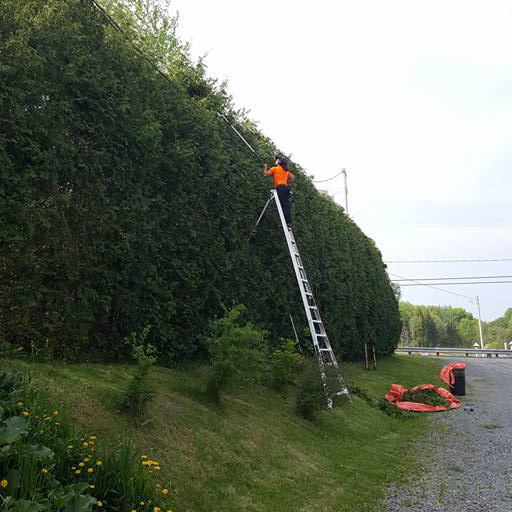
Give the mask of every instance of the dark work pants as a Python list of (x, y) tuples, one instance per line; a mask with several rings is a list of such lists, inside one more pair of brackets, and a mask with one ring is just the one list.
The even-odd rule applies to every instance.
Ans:
[(290, 197), (290, 187), (285, 185), (281, 185), (276, 188), (281, 205), (286, 222), (289, 225), (291, 225), (291, 220)]

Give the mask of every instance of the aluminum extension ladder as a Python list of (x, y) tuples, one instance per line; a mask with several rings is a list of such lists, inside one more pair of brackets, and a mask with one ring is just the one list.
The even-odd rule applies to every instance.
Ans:
[[(277, 207), (297, 280), (310, 330), (315, 353), (319, 364), (323, 382), (325, 387), (327, 380), (325, 370), (325, 365), (334, 367), (337, 373), (337, 378), (339, 382), (339, 388), (336, 395), (346, 395), (350, 399), (349, 393), (341, 375), (336, 358), (332, 349), (308, 280), (291, 227), (287, 226), (281, 204), (276, 190), (272, 189), (272, 195)], [(329, 407), (332, 407), (332, 397), (327, 397)]]

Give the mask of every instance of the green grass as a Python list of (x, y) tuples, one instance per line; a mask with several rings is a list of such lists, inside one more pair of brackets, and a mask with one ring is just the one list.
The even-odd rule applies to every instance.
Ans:
[[(116, 413), (114, 405), (131, 377), (134, 368), (126, 365), (87, 364), (75, 365), (10, 362), (4, 365), (31, 373), (55, 403), (66, 407), (80, 428), (114, 444), (120, 435), (129, 437), (141, 453), (160, 460), (165, 484), (169, 489), (174, 512), (229, 511), (323, 511), (358, 512), (379, 510), (383, 487), (394, 479), (402, 479), (417, 471), (410, 443), (422, 435), (428, 426), (428, 415), (416, 415), (406, 420), (392, 418), (358, 398), (331, 412), (322, 412), (318, 420), (312, 423), (297, 417), (294, 410), (294, 399), (263, 388), (235, 392), (224, 396), (219, 405), (210, 404), (204, 392), (205, 368), (177, 369), (153, 368), (151, 380), (157, 393), (147, 421), (139, 426), (127, 416)], [(378, 371), (366, 371), (359, 364), (343, 364), (343, 373), (349, 385), (356, 385), (378, 400), (393, 382), (407, 387), (424, 383), (439, 385), (440, 361), (404, 356), (393, 356), (378, 362)]]

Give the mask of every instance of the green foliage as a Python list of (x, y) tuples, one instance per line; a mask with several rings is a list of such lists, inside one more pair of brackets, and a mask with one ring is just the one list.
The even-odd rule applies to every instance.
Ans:
[(421, 403), (426, 405), (430, 405), (437, 406), (438, 405), (447, 407), (449, 405), (444, 398), (435, 392), (427, 390), (419, 391), (410, 391), (410, 390), (406, 392), (401, 400), (408, 402), (416, 402)]
[(157, 351), (151, 344), (146, 342), (147, 337), (152, 327), (147, 325), (138, 336), (134, 331), (126, 339), (126, 343), (132, 347), (132, 356), (136, 362), (135, 372), (133, 377), (128, 386), (121, 396), (119, 403), (119, 407), (122, 411), (142, 420), (146, 415), (148, 406), (154, 397), (154, 393), (149, 387), (149, 373), (156, 360)]
[(326, 393), (317, 362), (312, 359), (305, 359), (302, 366), (302, 370), (299, 376), (296, 389), (296, 411), (298, 415), (310, 421), (315, 419), (319, 411), (327, 407)]
[[(461, 308), (454, 308), (447, 306), (419, 306), (404, 302), (400, 302), (400, 314), (404, 326), (400, 344), (412, 346), (456, 347), (473, 347), (474, 343), (480, 344), (479, 335), (478, 320), (470, 313)], [(490, 322), (482, 322), (484, 342), (488, 348), (504, 348), (504, 343), (512, 340), (512, 308), (509, 308), (503, 316)]]
[(512, 341), (512, 308), (508, 308), (502, 316), (488, 323), (482, 321), (483, 327), (483, 333), (486, 347), (504, 349), (504, 343), (508, 343)]
[(471, 347), (478, 338), (478, 323), (472, 314), (461, 308), (455, 308), (448, 306), (418, 306), (405, 302), (400, 302), (400, 312), (404, 328), (402, 334), (401, 344), (412, 346), (441, 347), (455, 347), (464, 346)]
[(294, 385), (296, 381), (297, 376), (301, 363), (301, 356), (295, 352), (295, 342), (292, 340), (281, 340), (277, 347), (271, 353), (269, 360), (269, 368), (270, 386), (277, 391), (281, 391), (287, 386)]
[(351, 395), (352, 396), (356, 396), (364, 400), (369, 404), (374, 407), (378, 406), (377, 405), (377, 401), (365, 390), (358, 386), (354, 385), (350, 385), (349, 387), (349, 391)]
[(160, 504), (166, 500), (158, 490), (156, 476), (135, 458), (133, 449), (129, 443), (122, 442), (112, 449), (106, 449), (98, 445), (96, 436), (81, 436), (72, 430), (68, 418), (57, 409), (46, 407), (40, 391), (31, 386), (28, 380), (11, 373), (2, 373), (0, 377), (1, 400), (0, 449), (0, 509), (13, 512), (88, 512), (103, 508), (115, 511), (129, 510), (135, 507), (139, 510), (149, 510), (149, 505), (144, 509), (138, 506), (140, 502)]
[(211, 335), (208, 340), (208, 347), (211, 363), (211, 368), (207, 386), (207, 393), (212, 400), (219, 401), (220, 393), (231, 385), (244, 385), (260, 382), (264, 371), (266, 344), (264, 333), (255, 328), (251, 323), (242, 323), (242, 316), (246, 310), (244, 306), (238, 305), (229, 310), (223, 317), (214, 321), (211, 327)]
[[(206, 355), (205, 334), (211, 321), (222, 313), (222, 304), (246, 304), (253, 324), (267, 326), (272, 338), (293, 336), (285, 311), (293, 313), (300, 333), (306, 322), (277, 215), (270, 209), (249, 242), (249, 234), (268, 194), (259, 163), (216, 113), (223, 113), (240, 128), (250, 143), (267, 159), (278, 150), (244, 114), (235, 110), (224, 86), (206, 77), (203, 63), (192, 63), (185, 45), (176, 38), (176, 19), (168, 16), (165, 4), (154, 0), (107, 0), (104, 5), (125, 31), (125, 36), (112, 28), (92, 3), (79, 0), (3, 0), (0, 4), (0, 264), (0, 339), (35, 355), (81, 361), (118, 360), (130, 356), (121, 339), (151, 323), (150, 341), (165, 361), (198, 359)], [(317, 191), (301, 166), (292, 164), (297, 179), (294, 185), (295, 234), (335, 352), (345, 359), (357, 359), (364, 341), (375, 343), (378, 357), (393, 351), (401, 329), (396, 299), (378, 249), (332, 199)], [(170, 84), (129, 43), (133, 42), (170, 77)]]
[(399, 419), (410, 419), (414, 414), (410, 411), (403, 410), (393, 405), (387, 400), (385, 398), (381, 398), (378, 402), (378, 408), (386, 414), (394, 418)]

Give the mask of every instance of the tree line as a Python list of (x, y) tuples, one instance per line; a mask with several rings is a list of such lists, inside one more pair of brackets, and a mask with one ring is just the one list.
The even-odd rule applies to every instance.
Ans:
[[(414, 305), (407, 302), (400, 302), (399, 308), (403, 326), (399, 345), (406, 346), (447, 347), (473, 347), (476, 342), (480, 345), (478, 321), (473, 315), (462, 308), (455, 308), (448, 306), (426, 306)], [(490, 322), (482, 321), (482, 331), (485, 346), (489, 348), (504, 348), (504, 343), (512, 340), (512, 308), (508, 308), (503, 316)]]
[[(176, 22), (156, 0), (109, 0), (103, 4), (121, 32), (88, 0), (3, 0), (0, 11), (0, 348), (72, 360), (118, 360), (130, 353), (123, 337), (151, 325), (147, 339), (157, 348), (164, 363), (201, 358), (207, 354), (206, 335), (210, 323), (234, 305), (244, 304), (251, 322), (269, 332), (271, 340), (293, 336), (288, 313), (293, 315), (302, 335), (307, 325), (289, 256), (277, 215), (270, 209), (255, 232), (254, 224), (268, 197), (268, 185), (261, 176), (261, 165), (216, 113), (221, 113), (235, 123), (259, 154), (270, 161), (279, 150), (232, 101), (224, 84), (207, 77), (203, 61), (192, 62), (186, 45), (176, 37)], [(297, 175), (293, 199), (296, 238), (334, 349), (343, 359), (359, 358), (364, 342), (375, 345), (378, 356), (393, 351), (401, 330), (398, 304), (377, 247), (332, 199), (318, 192), (300, 164), (291, 161), (291, 170)]]

